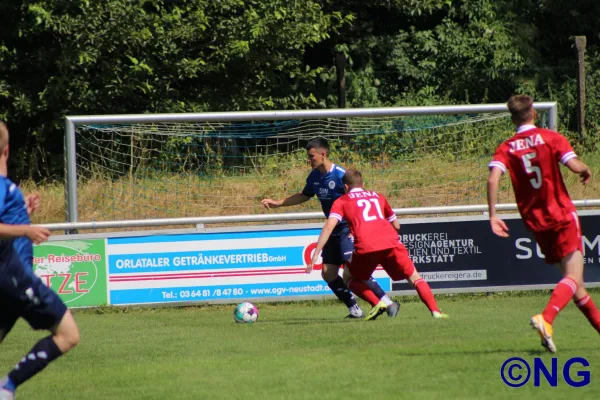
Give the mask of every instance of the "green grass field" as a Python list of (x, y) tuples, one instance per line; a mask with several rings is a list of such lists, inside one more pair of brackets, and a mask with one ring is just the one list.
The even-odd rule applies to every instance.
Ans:
[[(417, 298), (403, 296), (401, 312), (395, 320), (384, 316), (373, 322), (344, 320), (344, 307), (332, 301), (270, 304), (259, 304), (260, 320), (253, 325), (235, 324), (232, 318), (233, 305), (177, 308), (81, 310), (74, 313), (81, 329), (81, 344), (71, 353), (49, 366), (47, 370), (19, 389), (18, 399), (302, 399), (419, 399), (596, 398), (600, 390), (597, 372), (600, 368), (600, 337), (571, 303), (555, 321), (555, 337), (559, 370), (570, 357), (586, 357), (592, 376), (591, 384), (582, 388), (569, 387), (560, 375), (557, 387), (550, 387), (543, 379), (541, 387), (535, 387), (532, 380), (522, 388), (507, 388), (500, 378), (500, 368), (507, 358), (518, 356), (533, 364), (534, 357), (541, 357), (549, 367), (552, 356), (540, 348), (538, 335), (528, 326), (528, 318), (546, 304), (548, 293), (531, 293), (438, 297), (439, 306), (451, 315), (451, 320), (433, 320)], [(3, 371), (11, 368), (43, 333), (31, 331), (22, 320), (1, 346), (0, 360)], [(591, 293), (600, 304), (600, 290)]]

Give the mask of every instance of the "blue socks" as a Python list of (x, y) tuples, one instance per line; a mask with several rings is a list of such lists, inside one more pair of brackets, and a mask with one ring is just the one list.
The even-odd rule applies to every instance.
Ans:
[(345, 284), (342, 278), (338, 276), (336, 279), (331, 282), (328, 282), (328, 285), (339, 300), (343, 302), (349, 309), (354, 307), (358, 304), (355, 297)]
[(365, 281), (364, 282), (379, 299), (382, 299), (386, 294), (385, 292), (373, 278), (372, 277)]
[(45, 368), (50, 362), (62, 355), (62, 353), (53, 340), (52, 336), (48, 336), (48, 337), (41, 339), (19, 363), (15, 367), (8, 375), (8, 381), (14, 388), (12, 391), (17, 387)]

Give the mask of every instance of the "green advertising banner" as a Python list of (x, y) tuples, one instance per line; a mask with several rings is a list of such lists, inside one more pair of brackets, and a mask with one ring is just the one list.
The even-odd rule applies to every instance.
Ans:
[(88, 240), (50, 241), (34, 247), (33, 267), (36, 275), (40, 277), (44, 283), (56, 292), (68, 307), (83, 307), (107, 305), (106, 243), (105, 239), (91, 239)]

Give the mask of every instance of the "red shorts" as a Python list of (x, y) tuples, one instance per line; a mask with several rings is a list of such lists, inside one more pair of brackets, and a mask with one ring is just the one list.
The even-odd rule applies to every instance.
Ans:
[(381, 265), (387, 273), (394, 281), (398, 281), (406, 279), (412, 275), (415, 270), (414, 264), (410, 258), (404, 245), (399, 242), (399, 246), (374, 252), (360, 254), (354, 253), (348, 266), (353, 277), (362, 280), (368, 280), (372, 275), (378, 265)]
[(545, 257), (545, 263), (550, 264), (555, 264), (560, 262), (562, 258), (577, 250), (583, 252), (582, 246), (581, 229), (577, 215), (573, 212), (573, 219), (568, 225), (549, 231), (534, 232), (535, 239)]

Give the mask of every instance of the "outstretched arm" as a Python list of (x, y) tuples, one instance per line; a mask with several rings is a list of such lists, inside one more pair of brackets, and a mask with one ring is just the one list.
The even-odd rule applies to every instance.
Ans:
[(591, 172), (588, 166), (577, 158), (572, 158), (566, 162), (565, 166), (569, 169), (574, 173), (580, 175), (582, 184), (587, 184), (591, 178)]
[(300, 192), (288, 197), (283, 200), (263, 199), (261, 202), (265, 208), (269, 209), (274, 208), (290, 206), (297, 205), (307, 201), (311, 198), (307, 196)]
[(504, 238), (509, 236), (509, 230), (505, 222), (498, 217), (496, 209), (496, 201), (498, 196), (500, 179), (502, 174), (502, 169), (495, 167), (491, 167), (487, 185), (487, 198), (490, 221), (492, 231), (497, 235)]
[(30, 239), (33, 243), (38, 244), (47, 240), (51, 233), (47, 228), (41, 226), (35, 225), (29, 225), (25, 224), (19, 225), (4, 224), (0, 224), (0, 238), (5, 239), (9, 239), (26, 236)]
[(306, 271), (308, 273), (312, 272), (314, 265), (317, 261), (320, 254), (323, 248), (327, 242), (333, 230), (340, 220), (334, 217), (329, 217), (324, 226), (320, 234), (317, 242), (317, 246), (314, 251), (312, 259), (309, 265), (307, 266)]

